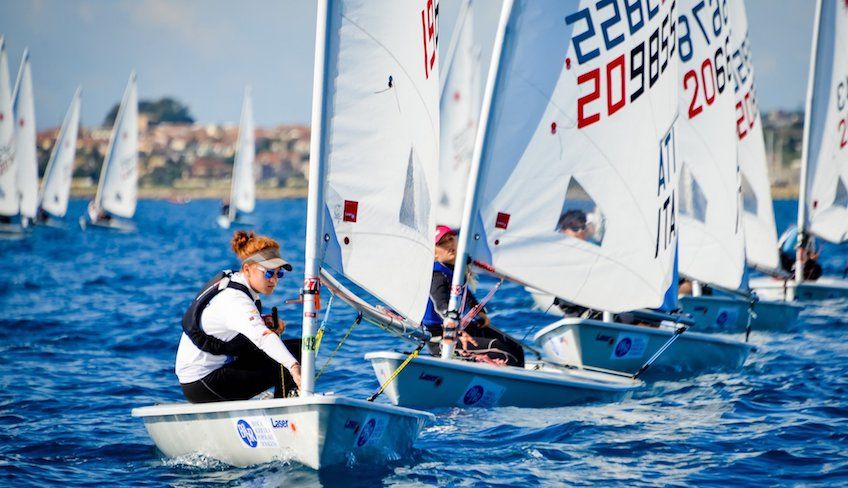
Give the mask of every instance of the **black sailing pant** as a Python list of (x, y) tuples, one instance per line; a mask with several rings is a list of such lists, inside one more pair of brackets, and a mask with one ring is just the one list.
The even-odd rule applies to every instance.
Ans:
[[(199, 381), (181, 385), (185, 397), (192, 403), (204, 403), (221, 401), (249, 399), (273, 386), (275, 398), (283, 398), (293, 391), (297, 391), (297, 387), (289, 371), (256, 347), (252, 353), (239, 356), (233, 361), (210, 373)], [(300, 363), (301, 353), (301, 339), (289, 339), (283, 341), (290, 352)]]
[[(508, 366), (523, 367), (525, 363), (524, 352), (522, 347), (518, 341), (498, 331), (472, 323), (465, 328), (464, 332), (470, 336), (478, 345), (468, 344), (467, 351), (476, 354), (483, 354), (492, 359), (500, 359), (505, 360)], [(442, 326), (428, 326), (426, 326), (434, 337), (443, 335)], [(429, 343), (429, 350), (431, 354), (437, 357), (440, 353), (440, 344)], [(461, 343), (457, 340), (457, 350), (461, 349)]]

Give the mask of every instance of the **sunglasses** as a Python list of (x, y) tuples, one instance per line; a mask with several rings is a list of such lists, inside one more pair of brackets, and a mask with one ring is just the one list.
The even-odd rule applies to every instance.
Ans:
[(282, 267), (278, 268), (275, 270), (269, 270), (257, 264), (257, 268), (264, 273), (264, 277), (269, 280), (276, 275), (277, 279), (284, 278), (285, 272)]

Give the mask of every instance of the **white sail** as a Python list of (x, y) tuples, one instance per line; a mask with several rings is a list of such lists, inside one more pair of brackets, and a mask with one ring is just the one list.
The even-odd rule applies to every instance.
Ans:
[(237, 211), (246, 212), (253, 212), (255, 205), (255, 179), (254, 170), (255, 148), (255, 132), (253, 119), (252, 96), (251, 87), (247, 87), (245, 92), (240, 123), (238, 140), (233, 170), (233, 176), (230, 201), (230, 220), (234, 220)]
[(801, 195), (799, 209), (799, 227), (831, 242), (838, 243), (848, 241), (848, 50), (848, 4), (841, 0), (820, 0), (816, 18), (817, 22), (808, 92), (802, 161)]
[(757, 96), (754, 84), (755, 75), (751, 57), (751, 48), (748, 33), (748, 25), (744, 2), (739, 0), (728, 3), (731, 29), (730, 38), (731, 67), (730, 71), (734, 82), (735, 104), (735, 128), (738, 140), (738, 160), (741, 178), (742, 216), (747, 262), (757, 267), (768, 269), (775, 269), (779, 268), (778, 247), (774, 213), (768, 174), (768, 166), (761, 118), (757, 103)]
[(73, 98), (53, 148), (43, 179), (40, 205), (42, 209), (56, 217), (63, 217), (67, 211), (74, 161), (76, 153), (76, 146), (80, 115), (81, 91), (78, 87)]
[(709, 9), (699, 0), (679, 0), (678, 53), (680, 57), (678, 147), (681, 166), (680, 199), (680, 242), (679, 269), (682, 274), (696, 280), (732, 289), (738, 288), (741, 282), (745, 264), (744, 234), (739, 213), (739, 186), (734, 87), (730, 72), (729, 34), (730, 30), (727, 3), (717, 2)]
[(460, 12), (452, 41), (444, 65), (442, 87), (440, 98), (440, 158), (438, 198), (436, 208), (436, 222), (456, 228), (460, 225), (475, 137), (479, 120), (481, 91), (480, 66), (480, 52), (474, 42), (474, 24), (471, 0), (465, 1)]
[[(320, 120), (322, 137), (319, 162), (324, 168), (323, 201), (326, 207), (322, 242), (328, 247), (322, 257), (325, 263), (371, 293), (404, 317), (419, 320), (425, 310), (432, 273), (434, 214), (432, 207), (436, 195), (439, 133), (437, 39), (437, 2), (430, 0), (415, 2), (347, 0), (328, 1), (329, 16), (323, 86), (324, 112)], [(307, 248), (307, 277), (309, 273), (309, 252)]]
[(0, 215), (7, 216), (17, 215), (19, 208), (19, 203), (16, 185), (16, 169), (14, 153), (15, 142), (14, 118), (12, 109), (11, 86), (7, 55), (4, 38), (0, 35)]
[[(496, 270), (553, 295), (592, 308), (613, 311), (659, 306), (672, 280), (676, 245), (675, 208), (676, 190), (675, 130), (678, 61), (674, 51), (675, 1), (641, 7), (641, 20), (631, 29), (626, 20), (608, 21), (619, 7), (594, 1), (519, 0), (506, 2), (484, 100), (471, 173), (475, 185), (472, 204), (466, 207), (462, 226), (470, 232), (460, 240), (459, 255), (468, 244), (470, 254), (493, 265)], [(587, 241), (562, 233), (558, 227), (562, 215), (583, 212), (592, 233)], [(658, 44), (652, 52), (652, 36)]]
[(112, 214), (130, 219), (134, 214), (136, 208), (137, 198), (138, 163), (138, 111), (136, 75), (133, 70), (124, 93), (112, 131), (108, 150), (103, 163), (98, 191), (95, 201), (97, 206)]
[(36, 216), (38, 200), (38, 165), (36, 147), (36, 131), (31, 69), (28, 51), (25, 49), (12, 99), (13, 111), (15, 118), (15, 137), (16, 185), (19, 201), (19, 212), (21, 216), (32, 219)]

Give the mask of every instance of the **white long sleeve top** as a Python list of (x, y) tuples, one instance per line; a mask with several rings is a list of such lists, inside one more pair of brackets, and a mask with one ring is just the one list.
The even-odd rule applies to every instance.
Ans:
[[(244, 335), (271, 358), (289, 369), (297, 362), (278, 336), (266, 327), (254, 302), (258, 297), (241, 273), (233, 273), (231, 281), (245, 285), (251, 293), (253, 300), (241, 291), (230, 288), (226, 288), (213, 298), (201, 314), (200, 325), (207, 334), (225, 341), (233, 340), (239, 333)], [(196, 347), (189, 337), (183, 332), (179, 345), (176, 357), (175, 371), (181, 384), (186, 384), (199, 380), (233, 359), (224, 355), (214, 355), (203, 351)]]

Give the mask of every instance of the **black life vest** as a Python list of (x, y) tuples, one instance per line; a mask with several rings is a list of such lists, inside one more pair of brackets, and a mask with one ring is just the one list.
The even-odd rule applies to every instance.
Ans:
[[(202, 289), (184, 315), (182, 321), (182, 329), (196, 347), (205, 352), (215, 355), (237, 356), (251, 353), (258, 349), (245, 335), (239, 334), (231, 340), (225, 341), (207, 334), (201, 326), (201, 317), (202, 313), (212, 299), (225, 289), (230, 288), (243, 292), (256, 304), (258, 311), (262, 314), (262, 305), (260, 300), (254, 300), (253, 296), (245, 285), (231, 281), (232, 271), (226, 270), (219, 273), (205, 284)], [(221, 281), (227, 279), (226, 287), (220, 288)]]

